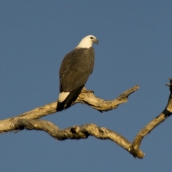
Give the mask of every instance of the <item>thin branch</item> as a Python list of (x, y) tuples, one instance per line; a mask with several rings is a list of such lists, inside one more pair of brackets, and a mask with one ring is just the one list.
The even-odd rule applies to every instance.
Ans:
[(139, 89), (139, 86), (137, 85), (132, 88), (126, 91), (121, 94), (115, 99), (110, 101), (106, 101), (100, 98), (96, 97), (93, 93), (93, 91), (89, 91), (84, 88), (83, 89), (79, 96), (75, 102), (76, 103), (81, 103), (86, 104), (97, 110), (101, 112), (106, 111), (108, 111), (114, 109), (118, 107), (118, 105), (125, 103), (128, 101), (128, 96), (131, 95), (131, 94)]
[(132, 150), (137, 152), (137, 150), (139, 150), (140, 145), (143, 138), (148, 134), (156, 127), (160, 124), (172, 114), (172, 80), (170, 77), (169, 81), (170, 79), (170, 84), (166, 85), (170, 87), (170, 93), (167, 105), (166, 107), (160, 115), (155, 118), (140, 131), (139, 132), (136, 136), (132, 144), (131, 148)]

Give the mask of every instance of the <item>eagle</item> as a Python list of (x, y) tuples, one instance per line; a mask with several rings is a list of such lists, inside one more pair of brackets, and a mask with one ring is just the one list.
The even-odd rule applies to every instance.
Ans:
[(94, 60), (95, 56), (94, 53), (94, 48), (91, 46), (95, 43), (98, 44), (98, 40), (95, 36), (91, 35), (87, 35), (89, 36), (85, 36), (73, 50), (67, 54), (65, 56), (62, 62), (60, 68), (59, 73), (60, 87), (59, 85), (60, 93), (58, 98), (57, 111), (62, 110), (68, 108), (76, 99), (77, 98), (88, 79), (93, 70), (94, 64)]

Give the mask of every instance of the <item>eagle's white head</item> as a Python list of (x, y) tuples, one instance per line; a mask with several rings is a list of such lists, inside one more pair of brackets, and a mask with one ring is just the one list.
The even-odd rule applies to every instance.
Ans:
[(93, 43), (94, 43), (98, 44), (98, 40), (95, 36), (91, 35), (87, 35), (89, 36), (84, 37), (79, 43), (76, 48), (88, 48), (92, 47)]

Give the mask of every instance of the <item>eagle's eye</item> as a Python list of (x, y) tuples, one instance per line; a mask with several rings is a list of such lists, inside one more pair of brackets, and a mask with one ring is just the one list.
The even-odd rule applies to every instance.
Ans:
[(92, 37), (90, 37), (90, 39), (95, 39)]

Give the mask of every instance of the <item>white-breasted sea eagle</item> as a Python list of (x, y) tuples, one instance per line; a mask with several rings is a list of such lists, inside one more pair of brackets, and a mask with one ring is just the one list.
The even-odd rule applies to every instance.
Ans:
[(59, 94), (57, 110), (61, 110), (66, 108), (70, 106), (73, 101), (75, 101), (88, 79), (93, 70), (94, 64), (94, 48), (91, 46), (95, 43), (98, 44), (98, 40), (95, 36), (91, 35), (87, 35), (89, 36), (84, 37), (75, 48), (75, 49), (67, 54), (64, 58), (61, 64), (59, 72), (60, 84), (60, 94)]

